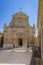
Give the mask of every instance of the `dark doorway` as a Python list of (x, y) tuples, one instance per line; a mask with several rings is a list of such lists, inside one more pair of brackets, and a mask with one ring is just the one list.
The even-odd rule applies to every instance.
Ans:
[(22, 38), (19, 38), (18, 40), (19, 46), (22, 46)]
[(0, 39), (0, 47), (3, 47), (3, 37), (4, 39), (3, 35)]

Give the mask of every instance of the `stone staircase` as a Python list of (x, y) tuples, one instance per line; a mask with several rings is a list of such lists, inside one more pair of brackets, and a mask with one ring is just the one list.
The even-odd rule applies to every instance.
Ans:
[(17, 46), (19, 47), (12, 49), (16, 52), (26, 52), (27, 51), (27, 47), (25, 46)]

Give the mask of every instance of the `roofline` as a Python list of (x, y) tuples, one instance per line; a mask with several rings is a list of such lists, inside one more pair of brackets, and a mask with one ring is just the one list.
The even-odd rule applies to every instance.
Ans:
[(13, 16), (19, 13), (20, 12), (23, 12), (28, 18), (29, 16), (22, 11), (20, 11), (18, 12), (16, 12), (16, 13), (11, 16)]

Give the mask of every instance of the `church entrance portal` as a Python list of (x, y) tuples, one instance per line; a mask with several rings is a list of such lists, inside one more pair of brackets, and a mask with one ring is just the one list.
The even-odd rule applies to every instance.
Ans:
[(3, 35), (0, 39), (0, 47), (3, 47), (3, 37), (4, 39)]
[(24, 45), (22, 43), (23, 39), (21, 38), (20, 38), (18, 40), (18, 45), (20, 46)]

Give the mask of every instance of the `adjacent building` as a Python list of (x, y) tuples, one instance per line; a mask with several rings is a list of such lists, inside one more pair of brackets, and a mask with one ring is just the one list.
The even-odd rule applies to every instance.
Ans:
[(38, 42), (41, 49), (41, 59), (43, 63), (43, 0), (39, 0), (39, 4), (38, 11)]

